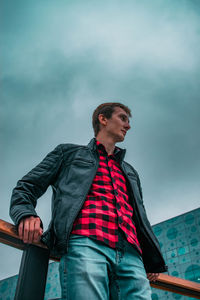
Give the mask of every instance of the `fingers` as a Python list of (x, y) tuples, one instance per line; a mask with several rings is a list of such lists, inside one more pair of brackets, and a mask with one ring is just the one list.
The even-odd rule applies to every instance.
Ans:
[(154, 281), (153, 282), (157, 280), (159, 276), (159, 273), (147, 273), (147, 277), (150, 281)]
[(25, 219), (24, 222), (23, 237), (24, 242), (26, 243), (30, 243), (29, 240), (29, 226), (30, 228), (29, 222), (30, 224), (29, 219)]
[(30, 216), (21, 220), (19, 225), (18, 228), (18, 232), (20, 239), (21, 239), (25, 242), (23, 243), (29, 243), (38, 242), (43, 232), (42, 228), (40, 226), (41, 222), (39, 217)]
[(39, 217), (36, 221), (35, 219), (35, 224), (34, 224), (35, 226), (33, 232), (33, 240), (34, 242), (38, 242), (39, 241), (42, 234), (43, 234), (43, 230), (40, 226), (41, 223)]
[(18, 227), (18, 234), (20, 239), (23, 239), (23, 229), (24, 225), (23, 224), (23, 220), (21, 220)]

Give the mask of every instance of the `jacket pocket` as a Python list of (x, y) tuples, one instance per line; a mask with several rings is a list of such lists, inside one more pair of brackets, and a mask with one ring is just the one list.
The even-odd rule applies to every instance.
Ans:
[(131, 179), (131, 180), (135, 180), (137, 183), (137, 177), (134, 173), (130, 172), (127, 173), (128, 177), (132, 178)]
[(92, 160), (87, 159), (83, 158), (85, 159), (79, 158), (75, 158), (75, 159), (68, 161), (65, 162), (65, 166), (73, 165), (74, 164), (79, 165), (84, 164), (93, 165), (95, 162)]

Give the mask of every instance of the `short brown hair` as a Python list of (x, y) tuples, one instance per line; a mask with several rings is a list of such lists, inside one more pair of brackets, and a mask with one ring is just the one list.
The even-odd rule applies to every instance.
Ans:
[(99, 114), (103, 114), (107, 119), (110, 119), (112, 116), (113, 111), (114, 113), (115, 107), (119, 107), (123, 109), (129, 116), (130, 118), (131, 116), (131, 110), (126, 106), (120, 103), (116, 102), (108, 102), (100, 105), (94, 110), (92, 118), (92, 123), (95, 136), (95, 138), (100, 130), (100, 123), (98, 118)]

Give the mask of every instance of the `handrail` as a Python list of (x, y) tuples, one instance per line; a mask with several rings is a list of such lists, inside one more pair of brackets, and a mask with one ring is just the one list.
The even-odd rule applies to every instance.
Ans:
[[(179, 278), (161, 273), (158, 278), (156, 282), (151, 282), (150, 285), (154, 288), (160, 289), (168, 291), (186, 296), (192, 297), (198, 299), (200, 299), (200, 284), (195, 282)], [(27, 246), (19, 237), (16, 230), (16, 227), (12, 224), (0, 219), (0, 242), (13, 247), (23, 250), (25, 250)], [(47, 249), (47, 247), (41, 242), (33, 243), (33, 245), (40, 248)], [(54, 256), (50, 253), (49, 259), (56, 261), (59, 261), (59, 258)]]
[(157, 281), (156, 282), (152, 282), (150, 283), (151, 287), (156, 288), (175, 293), (180, 294), (186, 296), (192, 297), (198, 299), (200, 299), (200, 284), (195, 282), (183, 279), (169, 275), (161, 273), (160, 273)]
[[(2, 243), (10, 246), (21, 250), (25, 250), (27, 245), (19, 238), (16, 228), (16, 226), (1, 219), (0, 220), (0, 242)], [(36, 246), (41, 248), (48, 249), (46, 245), (44, 243), (40, 242), (33, 242), (32, 244)], [(50, 254), (50, 259), (54, 261), (59, 261), (60, 259), (54, 255)]]

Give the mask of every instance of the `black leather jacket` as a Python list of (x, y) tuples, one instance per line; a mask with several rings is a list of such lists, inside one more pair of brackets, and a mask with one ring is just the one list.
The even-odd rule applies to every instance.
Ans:
[[(92, 139), (87, 146), (83, 146), (71, 144), (63, 144), (59, 145), (45, 157), (43, 161), (34, 168), (18, 182), (12, 194), (10, 209), (10, 215), (17, 226), (22, 218), (30, 215), (37, 216), (35, 209), (37, 200), (47, 189), (50, 184), (53, 190), (52, 203), (52, 218), (47, 231), (42, 236), (42, 240), (51, 250), (55, 255), (62, 255), (67, 251), (69, 235), (72, 229), (73, 223), (81, 208), (85, 200), (97, 170), (99, 162), (99, 157), (97, 152), (95, 139)], [(153, 232), (150, 224), (147, 218), (143, 203), (141, 187), (139, 177), (134, 168), (123, 160), (125, 154), (125, 150), (123, 150), (120, 161), (121, 167), (127, 180), (130, 202), (133, 207), (134, 212), (133, 219), (137, 229), (138, 239), (142, 248), (144, 265), (147, 272), (165, 272), (167, 269), (160, 250), (159, 244)]]

